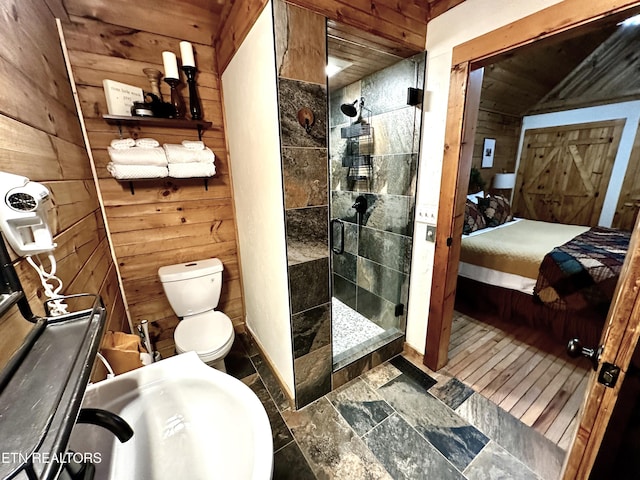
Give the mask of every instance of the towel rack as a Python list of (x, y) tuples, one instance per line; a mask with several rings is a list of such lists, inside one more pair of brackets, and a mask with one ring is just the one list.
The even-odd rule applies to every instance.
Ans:
[[(135, 195), (135, 188), (133, 183), (133, 179), (128, 181), (129, 188), (131, 195)], [(203, 179), (203, 183), (205, 191), (208, 191), (208, 185), (209, 185), (208, 181), (210, 177), (199, 177)], [(174, 178), (172, 177), (163, 177), (156, 180), (162, 180)], [(139, 179), (143, 181), (146, 180), (151, 180), (149, 179)], [(194, 178), (199, 178), (197, 177), (191, 177)], [(186, 179), (182, 179), (180, 180), (184, 180)]]
[[(214, 128), (212, 122), (202, 120), (174, 119), (151, 117), (119, 116), (115, 115), (103, 115), (103, 119), (109, 124), (118, 126), (119, 135), (122, 139), (122, 129), (123, 125), (143, 127), (143, 126), (171, 128), (196, 129), (198, 134), (198, 140), (202, 140), (203, 132), (208, 129), (220, 130), (219, 126)], [(132, 181), (128, 181), (129, 187), (131, 195), (135, 195), (135, 189)], [(204, 188), (208, 192), (208, 178), (204, 178)]]

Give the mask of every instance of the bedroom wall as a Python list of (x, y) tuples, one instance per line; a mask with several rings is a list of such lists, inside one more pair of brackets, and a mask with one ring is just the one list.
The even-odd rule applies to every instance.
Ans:
[(525, 133), (530, 129), (569, 125), (607, 120), (626, 119), (605, 197), (598, 225), (611, 228), (626, 172), (629, 160), (634, 144), (640, 120), (640, 101), (632, 101), (607, 105), (529, 116), (523, 117), (523, 124), (518, 145), (516, 171), (517, 171)]
[[(491, 188), (493, 179), (496, 173), (515, 171), (516, 157), (521, 128), (521, 118), (493, 111), (480, 108), (472, 159), (472, 165), (480, 170), (481, 175), (486, 184), (485, 190)], [(495, 139), (493, 166), (489, 168), (481, 168), (483, 145), (485, 137)]]
[[(522, 116), (513, 113), (515, 100), (511, 100), (508, 107), (495, 96), (498, 92), (494, 93), (496, 89), (492, 88), (495, 74), (491, 66), (482, 70), (482, 87), (475, 134), (472, 161), (472, 165), (480, 170), (481, 176), (486, 183), (485, 190), (491, 188), (493, 178), (496, 173), (505, 172), (514, 172), (519, 135), (522, 121)], [(484, 138), (495, 139), (493, 166), (489, 168), (481, 168)]]
[[(423, 125), (423, 134), (418, 187), (418, 203), (437, 215), (441, 174), (443, 166), (444, 135), (447, 112), (452, 54), (453, 47), (471, 39), (555, 4), (559, 0), (521, 0), (501, 3), (498, 9), (494, 0), (468, 0), (429, 22), (426, 46), (428, 52), (426, 86), (426, 98)], [(417, 221), (415, 225), (410, 296), (406, 340), (409, 346), (424, 354), (432, 278), (435, 244), (426, 240), (426, 224)]]

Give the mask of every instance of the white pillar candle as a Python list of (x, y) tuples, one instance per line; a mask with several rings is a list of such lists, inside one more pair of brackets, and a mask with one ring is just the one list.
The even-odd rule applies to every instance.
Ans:
[(165, 73), (165, 78), (170, 78), (179, 79), (179, 74), (178, 70), (176, 57), (174, 53), (165, 50), (162, 54)]
[(190, 66), (195, 67), (195, 63), (192, 45), (190, 42), (182, 41), (180, 44), (180, 49), (182, 61), (182, 66)]

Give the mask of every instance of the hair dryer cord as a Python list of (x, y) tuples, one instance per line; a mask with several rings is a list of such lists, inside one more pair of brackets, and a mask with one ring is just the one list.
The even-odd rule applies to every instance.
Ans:
[[(28, 263), (35, 269), (39, 276), (46, 296), (52, 300), (51, 305), (50, 312), (52, 316), (58, 316), (68, 313), (66, 304), (61, 298), (60, 291), (62, 290), (63, 284), (61, 280), (55, 275), (56, 271), (56, 262), (55, 258), (51, 253), (48, 256), (51, 266), (51, 270), (47, 272), (38, 257), (38, 264), (34, 261), (32, 256), (27, 256), (25, 257)], [(56, 281), (57, 285), (48, 283)]]

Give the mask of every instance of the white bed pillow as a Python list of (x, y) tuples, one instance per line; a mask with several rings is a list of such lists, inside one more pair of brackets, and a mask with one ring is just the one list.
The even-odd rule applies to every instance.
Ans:
[(485, 195), (484, 191), (480, 191), (472, 194), (467, 195), (467, 199), (475, 204), (479, 203), (478, 202), (477, 197), (485, 197)]

